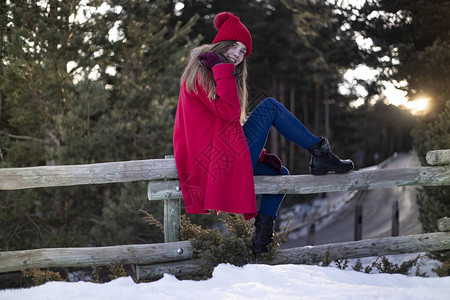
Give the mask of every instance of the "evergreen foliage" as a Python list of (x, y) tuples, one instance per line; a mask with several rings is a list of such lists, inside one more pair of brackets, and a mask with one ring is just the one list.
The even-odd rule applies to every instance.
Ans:
[(109, 276), (110, 279), (113, 280), (122, 277), (126, 277), (127, 275), (127, 274), (123, 266), (124, 265), (113, 265), (109, 267), (109, 269), (111, 273)]
[(182, 215), (180, 231), (181, 240), (190, 240), (196, 256), (203, 258), (207, 261), (207, 266), (212, 273), (213, 268), (221, 263), (228, 263), (239, 266), (264, 260), (270, 260), (279, 248), (281, 244), (287, 240), (288, 226), (283, 227), (280, 232), (275, 232), (273, 241), (268, 247), (268, 252), (266, 253), (255, 255), (251, 253), (251, 244), (254, 231), (253, 220), (246, 220), (240, 215), (224, 214), (220, 214), (220, 218), (225, 228), (225, 233), (222, 234), (218, 229), (204, 229), (199, 225), (193, 224), (186, 215)]
[(332, 260), (330, 259), (331, 251), (331, 247), (330, 245), (327, 249), (327, 250), (324, 255), (324, 258), (323, 258), (321, 266), (326, 267), (327, 267), (331, 264)]
[[(141, 1), (90, 1), (84, 4), (80, 2), (43, 1), (39, 2), (11, 1), (0, 11), (1, 54), (0, 81), (0, 167), (18, 167), (61, 164), (78, 164), (137, 159), (160, 158), (172, 152), (172, 129), (178, 92), (178, 81), (190, 50), (198, 41), (188, 37), (196, 16), (184, 24), (169, 24), (171, 4), (162, 0), (149, 2)], [(142, 183), (119, 184), (0, 192), (0, 231), (0, 250), (11, 250), (58, 246), (106, 245), (123, 243), (157, 242), (162, 239), (140, 221), (139, 209), (149, 210), (151, 205), (146, 198), (146, 185)], [(162, 214), (161, 205), (152, 203), (152, 213)]]
[[(415, 276), (425, 277), (427, 276), (426, 272), (422, 273), (420, 271), (419, 260), (424, 256), (419, 254), (416, 258), (403, 262), (399, 265), (395, 263), (393, 263), (385, 256), (378, 257), (375, 261), (368, 265), (364, 267), (362, 264), (360, 259), (357, 259), (356, 263), (352, 267), (353, 271), (362, 272), (369, 274), (376, 268), (379, 273), (396, 274), (410, 275), (412, 270), (415, 266)], [(343, 260), (339, 260), (333, 261), (339, 269), (345, 270), (348, 266), (348, 260), (347, 259)], [(330, 266), (329, 258), (325, 257), (325, 259), (328, 264), (322, 264), (322, 266)]]
[[(387, 79), (396, 82), (407, 81), (407, 85), (401, 88), (408, 92), (408, 97), (413, 100), (420, 97), (426, 97), (430, 100), (427, 114), (421, 118), (419, 123), (412, 133), (414, 141), (414, 147), (422, 163), (426, 165), (425, 156), (428, 151), (438, 149), (450, 149), (450, 90), (449, 86), (450, 78), (450, 34), (449, 25), (450, 7), (447, 1), (437, 0), (391, 1), (374, 0), (365, 2), (360, 10), (350, 6), (342, 10), (343, 14), (347, 14), (349, 22), (355, 31), (371, 41), (374, 45), (363, 50), (367, 65), (383, 70), (379, 78)], [(436, 223), (439, 218), (449, 215), (449, 187), (424, 187), (418, 197), (420, 217), (424, 230), (428, 232), (436, 230)]]
[(442, 266), (439, 267), (435, 270), (439, 277), (443, 277), (450, 276), (450, 259), (447, 259), (447, 260), (443, 262)]
[[(412, 138), (409, 134), (416, 124), (415, 118), (408, 112), (393, 105), (378, 102), (373, 105), (363, 105), (356, 109), (358, 114), (354, 116), (348, 121), (352, 129), (351, 139), (354, 141), (352, 149), (354, 162), (358, 168), (369, 165), (376, 165), (386, 158), (390, 156), (395, 152), (406, 152), (412, 149)], [(375, 123), (377, 127), (377, 130), (372, 129)]]
[(30, 283), (26, 286), (37, 286), (47, 283), (45, 282), (58, 281), (66, 281), (61, 277), (60, 273), (49, 270), (33, 269), (28, 270), (22, 271), (25, 281), (30, 281)]
[(418, 276), (425, 277), (425, 274), (420, 273), (420, 268), (417, 263), (418, 261), (421, 257), (419, 254), (416, 258), (408, 261), (403, 262), (399, 265), (391, 262), (384, 256), (380, 257), (381, 262), (376, 261), (372, 263), (372, 267), (376, 267), (380, 273), (386, 273), (391, 274), (398, 273), (400, 274), (409, 275), (410, 269), (415, 266), (416, 266), (416, 271), (415, 275)]
[[(428, 151), (438, 149), (450, 149), (450, 98), (445, 109), (434, 122), (425, 123), (420, 127), (416, 128), (413, 133), (415, 147), (423, 164), (426, 165), (425, 156)], [(450, 187), (446, 186), (442, 187), (421, 187), (417, 200), (419, 206), (420, 220), (426, 232), (433, 232), (437, 231), (437, 221), (441, 218), (450, 216)], [(450, 254), (449, 250), (441, 253), (436, 253), (437, 257), (444, 261), (449, 259)]]

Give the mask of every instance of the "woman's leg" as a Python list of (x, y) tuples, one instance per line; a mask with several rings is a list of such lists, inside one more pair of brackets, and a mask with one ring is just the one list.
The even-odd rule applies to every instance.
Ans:
[(354, 168), (352, 160), (342, 160), (331, 151), (330, 146), (327, 139), (318, 137), (314, 135), (292, 114), (280, 103), (272, 98), (265, 98), (253, 111), (244, 125), (243, 129), (248, 145), (250, 151), (253, 169), (255, 167), (259, 157), (266, 142), (270, 128), (273, 125), (284, 137), (298, 145), (308, 150), (311, 154), (310, 169), (311, 174), (316, 175), (323, 175), (329, 172), (340, 173), (346, 173)]
[[(277, 213), (280, 206), (285, 196), (284, 194), (264, 194), (261, 196), (260, 205), (258, 211), (258, 213), (270, 216), (274, 219), (277, 217)], [(257, 163), (254, 169), (254, 175), (265, 175), (274, 176), (278, 175), (277, 171), (271, 167), (263, 163)], [(281, 175), (289, 175), (289, 171), (283, 165)]]
[[(257, 254), (267, 252), (268, 246), (272, 241), (273, 235), (274, 220), (277, 216), (278, 210), (285, 196), (286, 195), (274, 194), (262, 194), (260, 204), (257, 215), (255, 219), (255, 232), (252, 239), (252, 253)], [(254, 174), (257, 175), (272, 175), (270, 176), (278, 175), (278, 172), (273, 168), (263, 163), (257, 163), (254, 169)], [(283, 165), (281, 175), (289, 175), (289, 172)]]
[(266, 142), (270, 129), (272, 125), (287, 139), (304, 148), (307, 149), (318, 143), (321, 139), (314, 135), (291, 113), (280, 103), (273, 98), (266, 98), (255, 108), (243, 126), (243, 130), (247, 140), (251, 155), (253, 168), (255, 168), (258, 159)]

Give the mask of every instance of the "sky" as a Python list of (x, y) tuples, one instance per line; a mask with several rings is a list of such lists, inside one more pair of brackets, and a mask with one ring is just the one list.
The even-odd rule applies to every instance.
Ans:
[(40, 286), (26, 289), (0, 291), (0, 300), (28, 299), (33, 300), (112, 300), (138, 299), (181, 300), (222, 300), (256, 299), (261, 300), (268, 299), (272, 300), (309, 299), (380, 299), (411, 300), (417, 299), (424, 300), (448, 300), (450, 293), (450, 277), (439, 277), (427, 278), (394, 274), (368, 274), (351, 270), (342, 270), (332, 267), (327, 267), (304, 265), (281, 265), (273, 266), (252, 264), (239, 267), (227, 264), (221, 264), (216, 267), (211, 279), (201, 281), (179, 280), (174, 276), (165, 274), (163, 278), (154, 282), (136, 284), (131, 277), (122, 277), (108, 283), (100, 284), (85, 282), (70, 283), (64, 282), (50, 282)]

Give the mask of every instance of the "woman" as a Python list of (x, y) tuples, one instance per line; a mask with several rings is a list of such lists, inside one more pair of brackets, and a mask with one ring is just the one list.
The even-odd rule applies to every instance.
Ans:
[(246, 27), (232, 13), (224, 12), (215, 16), (214, 25), (218, 32), (212, 44), (200, 46), (192, 51), (190, 60), (180, 80), (180, 94), (174, 129), (174, 153), (182, 192), (187, 213), (196, 214), (222, 211), (232, 213), (243, 213), (246, 220), (255, 217), (255, 232), (252, 243), (252, 250), (255, 254), (265, 252), (272, 239), (274, 219), (285, 195), (262, 195), (258, 211), (256, 205), (253, 175), (288, 175), (289, 173), (276, 155), (265, 153), (264, 147), (271, 125), (275, 127), (282, 135), (304, 149), (308, 149), (312, 156), (310, 170), (313, 175), (321, 175), (329, 172), (344, 173), (353, 169), (353, 163), (349, 160), (342, 160), (330, 151), (329, 142), (325, 139), (314, 135), (294, 116), (282, 105), (273, 98), (263, 100), (246, 119), (247, 91), (246, 82), (247, 74), (246, 59), (252, 51), (252, 38)]

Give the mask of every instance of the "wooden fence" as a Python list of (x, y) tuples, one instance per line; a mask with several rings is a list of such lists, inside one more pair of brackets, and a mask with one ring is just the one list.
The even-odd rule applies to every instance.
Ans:
[[(174, 242), (144, 245), (132, 245), (101, 247), (77, 248), (57, 248), (28, 250), (4, 252), (0, 252), (0, 273), (16, 271), (32, 268), (85, 267), (111, 265), (135, 265), (136, 279), (141, 280), (155, 279), (162, 277), (164, 273), (180, 276), (205, 274), (206, 261), (200, 258), (194, 259), (191, 245), (189, 241)], [(328, 251), (330, 260), (356, 258), (396, 254), (446, 250), (450, 250), (450, 218), (439, 219), (438, 227), (442, 232), (412, 235), (407, 236), (378, 238), (358, 241), (337, 243), (322, 245), (301, 247), (279, 250), (272, 261), (261, 261), (260, 263), (273, 265), (280, 264), (296, 264), (313, 263), (322, 261)]]
[[(192, 251), (189, 241), (177, 242), (179, 231), (179, 206), (181, 195), (174, 158), (161, 159), (65, 166), (54, 166), (0, 169), (0, 190), (11, 190), (32, 188), (125, 182), (146, 180), (150, 181), (148, 191), (149, 200), (165, 200), (165, 240), (169, 243), (146, 245), (134, 245), (88, 248), (42, 249), (7, 252), (0, 252), (0, 273), (21, 270), (29, 268), (68, 267), (78, 267), (123, 264), (137, 264), (136, 271), (138, 279), (159, 278), (164, 272), (181, 275), (202, 272), (202, 259), (192, 259)], [(433, 186), (450, 185), (450, 150), (438, 150), (427, 153), (427, 162), (433, 167), (425, 167), (379, 170), (357, 171), (338, 175), (330, 174), (325, 177), (308, 175), (274, 176), (255, 176), (255, 189), (258, 194), (302, 194), (339, 191), (351, 191), (412, 185), (425, 186)], [(450, 235), (448, 218), (439, 221), (439, 229), (446, 232), (386, 238), (326, 245), (302, 247), (280, 250), (273, 261), (263, 263), (269, 264), (319, 262), (330, 247), (330, 259), (352, 258), (401, 253), (446, 250), (450, 249)], [(145, 266), (139, 264), (151, 264)]]

